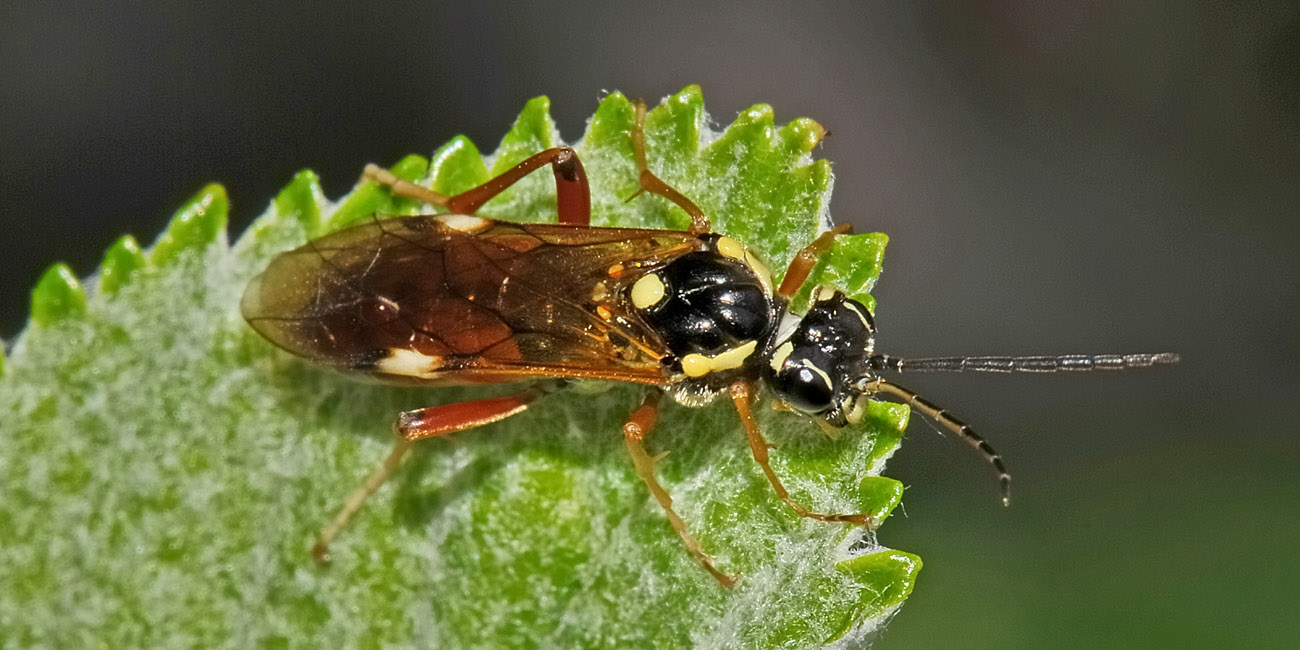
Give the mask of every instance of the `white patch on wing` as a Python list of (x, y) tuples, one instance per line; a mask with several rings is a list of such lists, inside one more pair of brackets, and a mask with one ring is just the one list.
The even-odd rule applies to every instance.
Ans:
[(388, 357), (380, 360), (375, 366), (377, 371), (385, 374), (423, 378), (431, 377), (435, 373), (443, 366), (444, 362), (442, 357), (426, 355), (413, 350), (398, 348), (390, 348)]
[(440, 215), (434, 218), (449, 228), (459, 231), (472, 234), (486, 228), (491, 223), (483, 218), (471, 215), (448, 214), (446, 215)]

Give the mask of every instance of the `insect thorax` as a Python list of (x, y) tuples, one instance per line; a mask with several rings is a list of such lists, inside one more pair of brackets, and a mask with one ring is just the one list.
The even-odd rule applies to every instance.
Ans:
[(628, 299), (639, 316), (658, 333), (669, 353), (662, 361), (669, 371), (680, 378), (672, 387), (671, 394), (683, 405), (699, 406), (709, 402), (733, 380), (743, 377), (757, 378), (762, 355), (778, 319), (776, 304), (762, 269), (755, 264), (738, 243), (725, 237), (706, 236), (707, 249), (682, 255), (664, 266), (641, 277), (628, 291)]

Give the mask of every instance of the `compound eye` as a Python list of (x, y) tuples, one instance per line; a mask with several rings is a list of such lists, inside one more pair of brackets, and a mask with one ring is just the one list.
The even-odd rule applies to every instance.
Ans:
[(828, 374), (816, 366), (811, 360), (788, 360), (776, 378), (774, 389), (790, 406), (809, 414), (816, 414), (826, 411), (832, 406), (834, 393), (832, 383)]

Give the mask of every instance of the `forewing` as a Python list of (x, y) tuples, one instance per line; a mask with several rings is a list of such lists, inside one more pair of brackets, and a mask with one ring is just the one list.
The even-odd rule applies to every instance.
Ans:
[(700, 246), (696, 237), (684, 232), (501, 222), (460, 214), (379, 219), (323, 237), (277, 257), (248, 287), (241, 305), (244, 316), (257, 331), (280, 347), (321, 364), (368, 372), (385, 379), (438, 383), (500, 381), (527, 376), (589, 377), (662, 384), (666, 378), (658, 361), (665, 352), (658, 336), (618, 301), (622, 288), (646, 271)]

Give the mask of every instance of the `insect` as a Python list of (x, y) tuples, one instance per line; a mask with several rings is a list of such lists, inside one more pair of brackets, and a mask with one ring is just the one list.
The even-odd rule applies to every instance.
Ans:
[[(640, 405), (633, 409), (622, 431), (635, 470), (664, 511), (689, 553), (720, 583), (730, 587), (737, 578), (719, 569), (674, 510), (645, 445), (664, 394), (688, 407), (701, 407), (724, 395), (734, 403), (755, 459), (778, 498), (803, 518), (872, 526), (866, 513), (815, 513), (793, 500), (769, 464), (768, 446), (751, 411), (763, 385), (775, 407), (805, 414), (830, 431), (858, 422), (872, 397), (899, 399), (976, 448), (997, 471), (1003, 502), (1009, 499), (1010, 477), (999, 455), (967, 425), (914, 392), (882, 377), (885, 372), (936, 371), (1044, 372), (1135, 368), (1177, 362), (1177, 354), (1094, 355), (904, 359), (874, 353), (875, 328), (870, 310), (834, 288), (818, 287), (805, 314), (790, 313), (789, 302), (807, 280), (818, 259), (848, 227), (830, 229), (799, 251), (777, 284), (760, 260), (738, 241), (712, 231), (708, 217), (693, 202), (655, 175), (646, 164), (643, 129), (645, 106), (638, 103), (632, 139), (641, 190), (679, 205), (693, 220), (688, 231), (591, 227), (587, 174), (572, 148), (545, 149), (483, 185), (454, 196), (443, 196), (371, 164), (364, 174), (399, 195), (439, 207), (441, 214), (386, 218), (329, 234), (274, 259), (243, 295), (242, 314), (255, 330), (281, 348), (319, 364), (392, 382), (417, 385), (523, 383), (517, 393), (399, 413), (394, 448), (322, 531), (311, 552), (320, 563), (328, 561), (328, 546), (362, 505), (399, 466), (414, 442), (474, 428), (517, 415), (538, 399), (576, 378), (628, 382), (646, 387)], [(558, 224), (527, 224), (485, 219), (474, 213), (490, 199), (525, 176), (549, 164), (557, 186)]]

